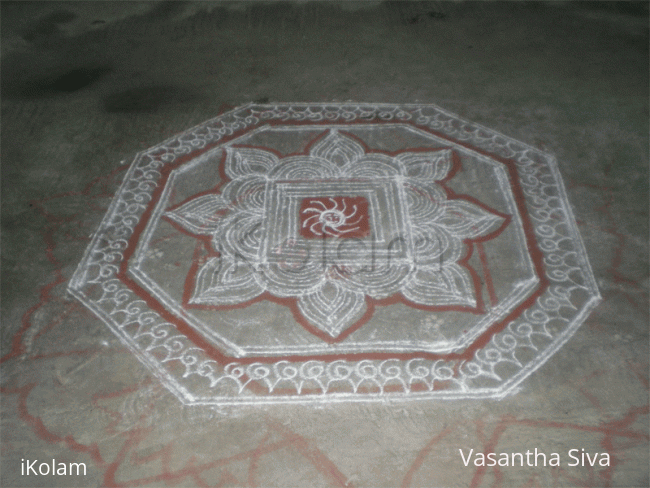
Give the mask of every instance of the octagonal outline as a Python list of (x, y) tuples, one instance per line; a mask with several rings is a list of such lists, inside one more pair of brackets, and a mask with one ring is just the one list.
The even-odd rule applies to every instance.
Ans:
[[(342, 401), (437, 398), (499, 397), (511, 391), (565, 342), (600, 300), (554, 159), (538, 150), (478, 125), (469, 123), (432, 105), (337, 104), (262, 105), (250, 104), (222, 115), (138, 155), (85, 254), (68, 289), (107, 323), (118, 336), (184, 403), (256, 403)], [(292, 121), (331, 122), (337, 119), (367, 121), (413, 120), (420, 126), (483, 153), (495, 153), (514, 162), (516, 172), (526, 190), (526, 205), (531, 219), (535, 220), (550, 285), (525, 313), (527, 322), (512, 321), (470, 356), (430, 360), (400, 357), (371, 359), (355, 363), (335, 359), (327, 365), (321, 360), (293, 364), (285, 360), (270, 364), (240, 361), (223, 365), (203, 353), (201, 341), (193, 342), (182, 336), (166, 311), (158, 309), (153, 301), (134, 296), (127, 278), (115, 279), (134, 251), (126, 247), (126, 237), (142, 229), (141, 220), (151, 212), (143, 202), (151, 198), (161, 174), (158, 169), (175, 160), (180, 163), (193, 149), (211, 147), (251, 125), (262, 122), (288, 123)], [(504, 364), (515, 365), (510, 370), (495, 372)], [(571, 311), (566, 318), (560, 312), (563, 304)], [(563, 241), (565, 249), (558, 248), (558, 241)], [(184, 385), (191, 376), (190, 387)]]

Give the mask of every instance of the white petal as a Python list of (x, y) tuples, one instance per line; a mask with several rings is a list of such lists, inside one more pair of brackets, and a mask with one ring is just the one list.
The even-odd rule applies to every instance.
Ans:
[(336, 130), (331, 130), (329, 134), (310, 149), (310, 155), (323, 158), (331, 162), (340, 167), (344, 166), (357, 160), (365, 154), (363, 146), (354, 140), (348, 137), (340, 135)]
[(433, 306), (476, 306), (473, 287), (468, 271), (456, 264), (449, 264), (441, 267), (433, 266), (422, 266), (414, 273), (402, 292), (403, 296), (412, 301), (419, 304)]
[(393, 158), (380, 154), (365, 155), (362, 160), (360, 160), (348, 168), (344, 169), (346, 176), (353, 178), (383, 178), (396, 176), (400, 176), (402, 172), (400, 165)]
[(335, 283), (327, 281), (315, 292), (301, 297), (298, 303), (299, 310), (302, 314), (311, 324), (335, 338), (361, 318), (366, 310), (365, 298), (363, 293), (357, 293), (345, 290)]
[(223, 219), (223, 224), (213, 236), (212, 242), (213, 248), (219, 252), (224, 252), (230, 256), (236, 256), (254, 266), (259, 262), (259, 249), (261, 245), (262, 235), (262, 219), (259, 215), (246, 212), (237, 212)]
[(353, 268), (342, 270), (336, 268), (336, 276), (341, 279), (342, 285), (347, 289), (357, 292), (364, 293), (374, 298), (379, 299), (388, 297), (398, 292), (401, 288), (411, 269), (410, 265), (391, 262), (388, 257), (386, 260), (358, 268)]
[(421, 185), (413, 182), (409, 182), (404, 185), (409, 214), (414, 227), (416, 227), (438, 219), (444, 211), (447, 198), (445, 191), (437, 184)]
[(298, 296), (302, 294), (307, 290), (316, 286), (321, 282), (326, 271), (323, 267), (321, 263), (311, 260), (307, 260), (300, 262), (288, 260), (288, 262), (270, 263), (260, 267), (260, 274), (259, 278), (269, 292), (278, 297), (283, 297)]
[(218, 227), (223, 217), (223, 212), (228, 209), (228, 204), (219, 194), (207, 194), (195, 198), (173, 210), (165, 212), (165, 216), (176, 222), (189, 232), (198, 235), (211, 235)]
[(295, 156), (282, 159), (284, 160), (269, 174), (269, 178), (273, 180), (309, 180), (329, 178), (334, 178), (339, 176), (340, 172), (338, 167), (325, 159), (305, 156)]
[(443, 150), (422, 152), (408, 152), (400, 154), (395, 158), (404, 166), (406, 176), (422, 183), (430, 183), (444, 179), (447, 176), (453, 165), (452, 150), (448, 149)]
[(195, 304), (214, 305), (230, 305), (244, 302), (254, 298), (261, 294), (264, 290), (257, 282), (254, 275), (254, 271), (248, 264), (236, 261), (229, 258), (211, 258), (201, 269), (197, 274), (194, 291), (189, 303)]
[(266, 175), (277, 165), (279, 160), (277, 156), (271, 152), (253, 148), (226, 147), (226, 158), (225, 167), (226, 173), (230, 178), (235, 179), (244, 176), (249, 176), (253, 175), (262, 176)]
[(451, 235), (460, 239), (475, 238), (483, 236), (495, 231), (503, 224), (504, 219), (498, 215), (494, 214), (471, 202), (463, 199), (454, 199), (446, 201), (444, 211), (441, 218), (437, 219), (435, 223), (445, 228)]

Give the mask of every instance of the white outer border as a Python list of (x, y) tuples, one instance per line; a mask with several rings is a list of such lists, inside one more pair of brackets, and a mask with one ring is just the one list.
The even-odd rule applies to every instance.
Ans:
[[(601, 300), (554, 157), (485, 127), (465, 121), (433, 105), (405, 105), (345, 103), (319, 104), (289, 104), (245, 105), (199, 125), (137, 155), (69, 284), (68, 290), (107, 324), (124, 344), (185, 404), (219, 405), (289, 403), (316, 403), (467, 398), (500, 398), (514, 391), (524, 379), (548, 360), (571, 336)], [(287, 362), (219, 365), (165, 321), (114, 276), (123, 257), (122, 252), (160, 177), (158, 168), (180, 156), (239, 130), (272, 120), (319, 120), (347, 122), (356, 118), (363, 120), (409, 122), (435, 130), (461, 142), (515, 160), (528, 211), (544, 255), (550, 286), (532, 307), (494, 336), (486, 347), (478, 351), (471, 361), (456, 365), (438, 360), (335, 361), (331, 363), (316, 360), (293, 364)], [(269, 390), (290, 389), (289, 393), (256, 396), (247, 387), (252, 380)], [(94, 286), (101, 288), (101, 297), (93, 299), (85, 291)], [(150, 154), (165, 149), (164, 162), (155, 160)], [(564, 252), (557, 243), (568, 240), (572, 249)], [(574, 255), (579, 266), (570, 266), (564, 259)], [(556, 222), (548, 217), (553, 210), (564, 218)], [(363, 393), (366, 386), (374, 386), (378, 393)], [(581, 275), (579, 284), (569, 277), (570, 273)], [(390, 392), (389, 385), (399, 385), (401, 392)], [(308, 388), (317, 390), (317, 394), (300, 394)], [(547, 196), (545, 188), (551, 188), (557, 196)], [(579, 293), (585, 296), (576, 303), (571, 300)], [(421, 391), (412, 390), (415, 384), (421, 385)], [(441, 381), (446, 389), (435, 389)], [(453, 374), (454, 365), (460, 373)]]

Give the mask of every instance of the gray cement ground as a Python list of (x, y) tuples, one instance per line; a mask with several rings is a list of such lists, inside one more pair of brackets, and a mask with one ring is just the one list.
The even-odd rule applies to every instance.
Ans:
[[(648, 486), (648, 3), (337, 2), (287, 3), (2, 2), (2, 413), (1, 486), (30, 486)], [(556, 155), (603, 300), (570, 341), (524, 384), (517, 394), (498, 401), (462, 401), (348, 405), (221, 408), (184, 408), (119, 342), (106, 326), (65, 293), (67, 282), (98, 225), (134, 154), (223, 111), (250, 101), (350, 101), (434, 104)], [(458, 451), (559, 453), (563, 458), (561, 467), (464, 467)], [(87, 463), (87, 476), (22, 476), (21, 460)], [(570, 449), (610, 458), (609, 466), (568, 466)]]

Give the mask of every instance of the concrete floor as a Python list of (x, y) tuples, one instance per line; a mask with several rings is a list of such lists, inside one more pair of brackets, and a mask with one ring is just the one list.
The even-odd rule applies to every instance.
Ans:
[[(649, 487), (648, 236), (648, 2), (503, 2), (243, 2), (2, 2), (2, 413), (0, 486), (357, 486), (361, 487), (554, 486)], [(520, 385), (519, 391), (504, 398), (289, 405), (184, 406), (99, 319), (66, 291), (69, 282), (136, 153), (232, 108), (251, 102), (348, 102), (431, 103), (555, 156), (603, 300), (564, 346)], [(474, 458), (465, 467), (459, 449), (467, 453), (559, 453), (561, 466), (476, 466)], [(25, 461), (41, 463), (86, 463), (86, 476), (25, 474)]]

